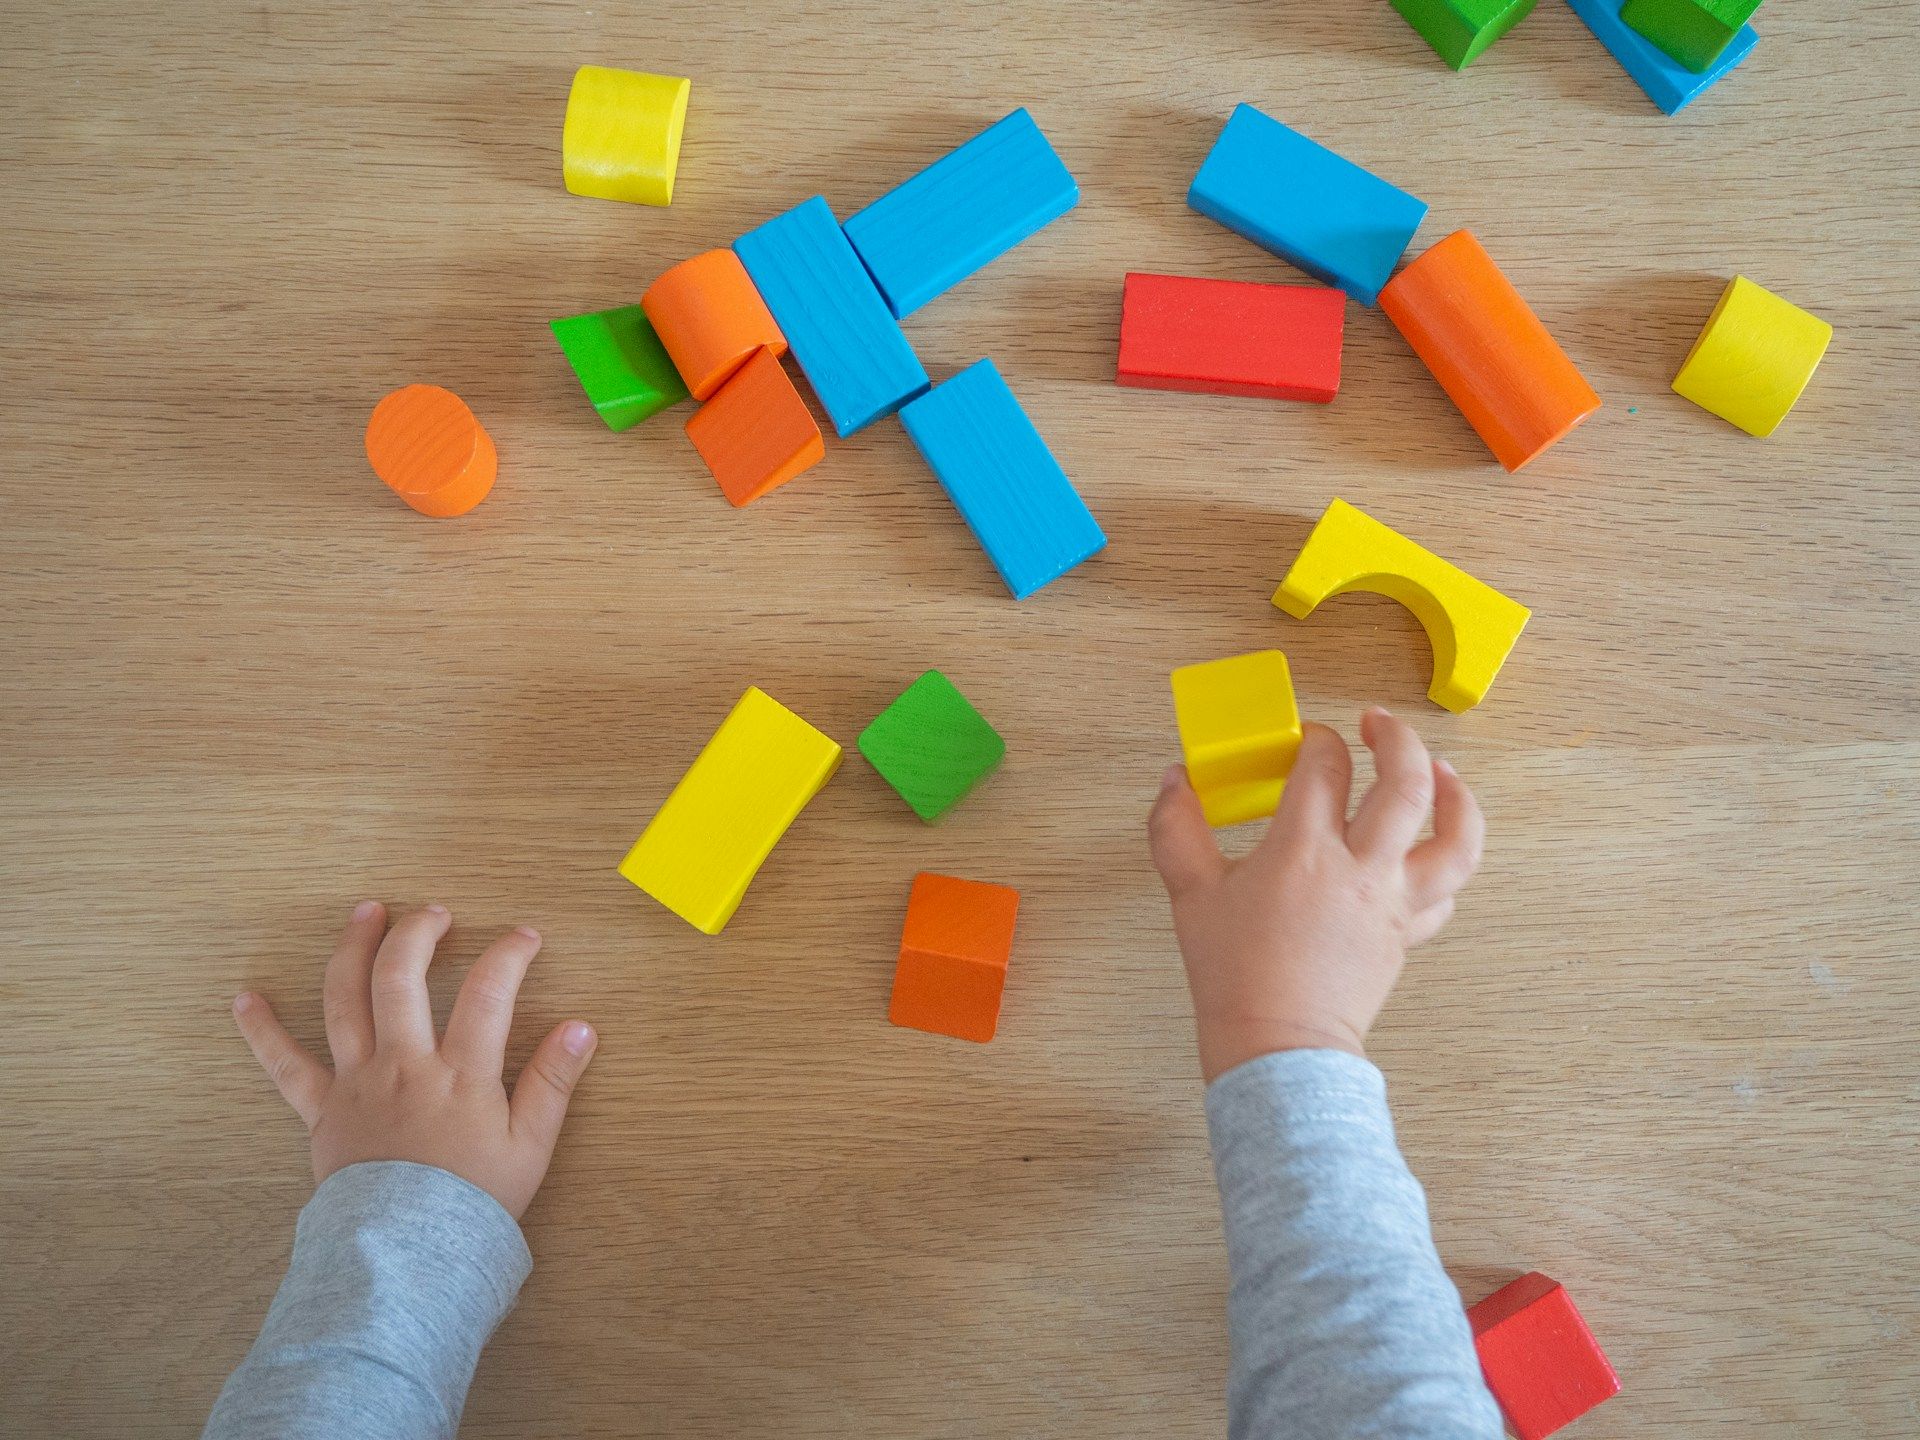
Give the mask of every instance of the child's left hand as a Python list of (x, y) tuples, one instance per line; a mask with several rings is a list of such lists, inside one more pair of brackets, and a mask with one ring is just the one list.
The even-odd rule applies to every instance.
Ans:
[(542, 942), (531, 928), (511, 931), (480, 955), (461, 986), (444, 1035), (436, 1040), (425, 974), (453, 919), (445, 908), (431, 905), (388, 928), (384, 906), (367, 901), (356, 909), (325, 971), (324, 1024), (335, 1066), (329, 1070), (287, 1033), (264, 998), (248, 991), (234, 1000), (235, 1018), (252, 1051), (309, 1131), (316, 1182), (353, 1163), (400, 1159), (443, 1168), (490, 1193), (516, 1220), (524, 1213), (546, 1173), (571, 1094), (598, 1044), (594, 1030), (581, 1020), (564, 1021), (545, 1038), (521, 1072), (510, 1099), (502, 1083), (506, 1047), (519, 985)]

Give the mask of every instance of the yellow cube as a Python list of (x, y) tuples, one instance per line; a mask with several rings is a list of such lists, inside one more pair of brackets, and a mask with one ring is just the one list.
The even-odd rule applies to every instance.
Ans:
[(718, 934), (737, 909), (753, 876), (782, 835), (839, 766), (843, 748), (758, 688), (749, 688), (645, 829), (618, 868), (620, 874), (705, 934)]
[(1275, 649), (1181, 667), (1170, 675), (1177, 723), (1189, 778), (1200, 798), (1209, 825), (1228, 826), (1268, 816), (1275, 811), (1303, 735), (1286, 657)]
[(1738, 274), (1725, 289), (1671, 386), (1679, 394), (1757, 438), (1768, 436), (1779, 426), (1801, 395), (1831, 342), (1833, 326)]
[(570, 91), (563, 129), (563, 170), (566, 189), (573, 194), (661, 206), (671, 202), (690, 87), (689, 79), (589, 65), (577, 70)]

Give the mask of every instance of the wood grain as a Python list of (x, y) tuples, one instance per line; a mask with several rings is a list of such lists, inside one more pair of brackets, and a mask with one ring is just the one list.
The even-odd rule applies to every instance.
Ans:
[[(677, 3), (0, 4), (1, 327), (0, 824), (0, 1247), (0, 1432), (81, 1437), (191, 1433), (278, 1283), (306, 1180), (300, 1135), (230, 1029), (229, 996), (256, 985), (317, 1040), (319, 963), (355, 899), (449, 903), (458, 918), (438, 996), (491, 934), (526, 920), (550, 937), (524, 1001), (523, 1036), (580, 1013), (606, 1036), (529, 1227), (539, 1268), (480, 1370), (466, 1436), (1201, 1436), (1222, 1433), (1224, 1272), (1181, 978), (1141, 819), (1174, 738), (1165, 675), (1177, 664), (1278, 643), (1290, 653), (1305, 712), (1351, 729), (1364, 702), (1395, 704), (1478, 786), (1494, 821), (1489, 863), (1447, 934), (1420, 956), (1375, 1037), (1445, 1254), (1468, 1300), (1535, 1266), (1567, 1282), (1626, 1381), (1582, 1438), (1917, 1434), (1920, 715), (1916, 20), (1900, 0), (1769, 7), (1756, 56), (1686, 116), (1663, 120), (1564, 8), (1550, 2), (1462, 77), (1446, 71), (1385, 5)], [(1020, 102), (1031, 106), (1084, 187), (1077, 211), (909, 323), (937, 376), (992, 353), (1111, 534), (1105, 556), (1014, 607), (895, 424), (876, 425), (765, 503), (730, 511), (669, 416), (619, 436), (598, 425), (544, 328), (550, 317), (634, 300), (656, 273), (819, 190), (845, 214)], [(1184, 207), (1185, 184), (1237, 100), (1256, 101), (1432, 202), (1422, 242), (1471, 226), (1607, 400), (1596, 419), (1520, 477), (1505, 477), (1378, 312), (1350, 308), (1345, 392), (1329, 409), (1123, 390), (1111, 384), (1120, 277), (1129, 267), (1262, 280), (1292, 272)], [(944, 826), (926, 829), (857, 761), (808, 810), (721, 941), (707, 941), (618, 881), (613, 864), (740, 690), (756, 682), (843, 741), (929, 663), (950, 673), (1009, 739), (1008, 765)], [(1266, 599), (1314, 515), (1338, 492), (1535, 607), (1536, 619), (1486, 707), (1456, 718), (1423, 703), (1427, 652), (1409, 615), (1368, 596), (1289, 622)], [(882, 1018), (905, 889), (920, 867), (1016, 884), (1025, 898), (1000, 1039), (980, 1049), (890, 1028)], [(1667, 392), (1671, 372), (1735, 268), (1834, 322), (1839, 336), (1806, 398), (1774, 439), (1756, 443)], [(676, 204), (661, 211), (567, 197), (557, 147), (569, 74), (587, 60), (695, 77)], [(359, 434), (377, 396), (412, 379), (455, 389), (498, 441), (500, 484), (465, 520), (416, 517), (368, 473)]]

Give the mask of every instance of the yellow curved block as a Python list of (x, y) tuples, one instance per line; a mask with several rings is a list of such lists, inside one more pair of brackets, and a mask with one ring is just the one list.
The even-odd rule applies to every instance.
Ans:
[(688, 79), (589, 65), (577, 70), (570, 90), (563, 128), (563, 170), (566, 189), (573, 194), (661, 206), (671, 202), (690, 87)]
[(1273, 598), (1274, 605), (1302, 620), (1327, 598), (1359, 589), (1396, 599), (1414, 613), (1426, 631), (1435, 656), (1429, 698), (1449, 711), (1464, 712), (1482, 701), (1531, 616), (1531, 611), (1336, 497), (1323, 514)]
[(1287, 661), (1281, 651), (1269, 650), (1186, 666), (1173, 671), (1170, 680), (1186, 768), (1211, 826), (1230, 826), (1274, 814), (1303, 736)]
[(1725, 289), (1672, 384), (1674, 391), (1756, 437), (1766, 437), (1779, 426), (1801, 395), (1832, 340), (1833, 326), (1738, 274)]

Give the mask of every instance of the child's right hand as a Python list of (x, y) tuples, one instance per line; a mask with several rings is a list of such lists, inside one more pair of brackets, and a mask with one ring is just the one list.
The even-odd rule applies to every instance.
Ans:
[[(1400, 974), (1406, 951), (1436, 934), (1453, 912), (1454, 898), (1478, 867), (1485, 826), (1475, 798), (1449, 765), (1433, 761), (1413, 729), (1377, 707), (1363, 716), (1360, 734), (1375, 758), (1376, 781), (1348, 820), (1352, 764), (1346, 742), (1327, 726), (1308, 723), (1278, 811), (1258, 846), (1241, 861), (1223, 857), (1182, 766), (1169, 768), (1148, 824), (1154, 860), (1168, 889), (1193, 1001), (1202, 1070), (1206, 1082), (1258, 1055), (1299, 1048), (1337, 1048), (1364, 1056), (1364, 1040)], [(1419, 840), (1431, 812), (1435, 834)]]

